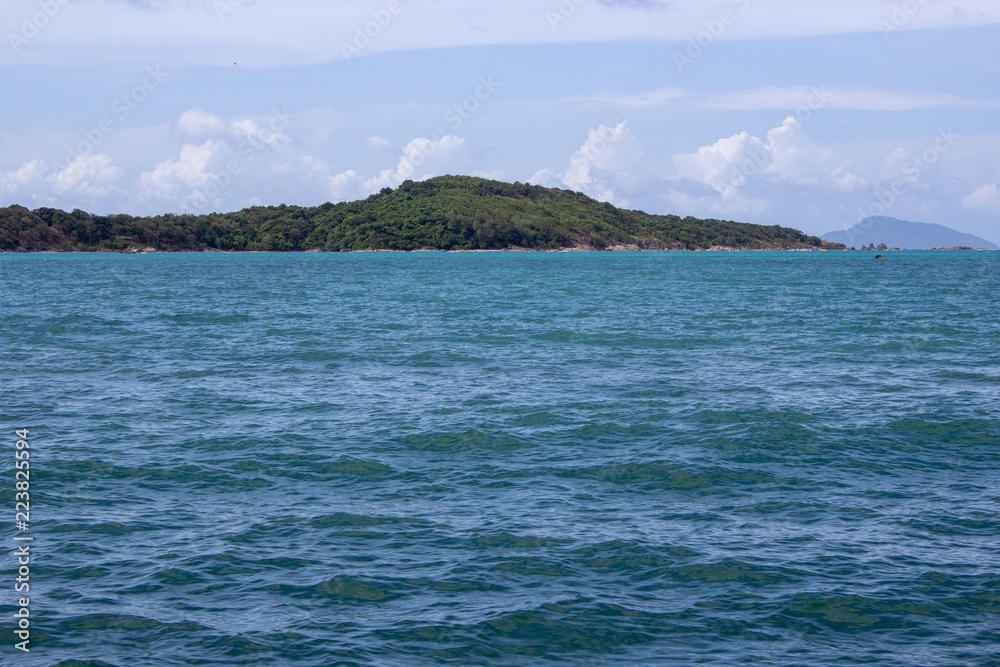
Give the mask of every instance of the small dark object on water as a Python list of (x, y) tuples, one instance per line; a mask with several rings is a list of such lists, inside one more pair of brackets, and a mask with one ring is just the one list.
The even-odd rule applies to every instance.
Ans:
[(887, 257), (887, 256), (883, 254), (879, 254), (877, 255), (876, 255), (875, 259), (886, 259)]

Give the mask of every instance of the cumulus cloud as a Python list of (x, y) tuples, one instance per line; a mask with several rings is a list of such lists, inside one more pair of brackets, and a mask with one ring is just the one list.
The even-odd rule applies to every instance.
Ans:
[(0, 173), (0, 194), (21, 199), (28, 197), (36, 202), (51, 205), (60, 199), (65, 207), (72, 208), (95, 204), (98, 200), (111, 196), (120, 196), (123, 191), (119, 184), (125, 176), (124, 170), (116, 164), (109, 155), (99, 154), (77, 155), (68, 164), (51, 166), (43, 160), (37, 159), (29, 161), (16, 170)]
[(836, 189), (846, 193), (852, 193), (860, 191), (869, 186), (868, 180), (854, 171), (854, 166), (852, 162), (847, 162), (835, 168), (830, 174), (830, 181)]
[[(396, 187), (405, 180), (422, 180), (433, 175), (435, 171), (429, 170), (431, 161), (441, 163), (443, 159), (453, 155), (464, 145), (465, 140), (454, 135), (446, 135), (435, 141), (425, 137), (415, 139), (407, 144), (395, 168), (385, 169), (377, 176), (365, 182), (365, 189), (370, 192), (374, 192), (386, 187)], [(425, 175), (419, 177), (420, 172)]]
[(764, 141), (745, 132), (721, 139), (711, 145), (700, 147), (695, 153), (676, 155), (673, 160), (677, 170), (677, 178), (668, 180), (665, 198), (683, 212), (720, 217), (754, 217), (763, 213), (767, 207), (767, 201), (748, 197), (739, 191), (748, 179), (773, 166), (774, 162), (769, 148)]
[(772, 129), (767, 133), (768, 143), (767, 147), (770, 153), (772, 162), (768, 167), (767, 171), (775, 174), (781, 178), (801, 183), (818, 183), (825, 176), (829, 175), (830, 169), (828, 165), (833, 156), (832, 152), (821, 149), (805, 136), (800, 122), (794, 118), (787, 118), (780, 126)]
[(856, 172), (852, 162), (840, 160), (833, 150), (819, 147), (806, 136), (800, 123), (795, 117), (789, 117), (768, 132), (764, 139), (745, 132), (723, 138), (692, 153), (673, 156), (674, 176), (665, 182), (664, 198), (686, 214), (754, 220), (765, 220), (779, 208), (787, 209), (791, 201), (814, 203), (822, 199), (833, 201), (868, 188), (868, 179)]
[(176, 139), (185, 144), (199, 144), (209, 141), (220, 141), (233, 145), (245, 142), (256, 148), (264, 147), (273, 148), (279, 145), (292, 143), (291, 139), (280, 131), (288, 126), (288, 120), (281, 112), (274, 112), (268, 122), (269, 127), (265, 128), (252, 119), (246, 118), (228, 121), (217, 115), (200, 109), (191, 109), (181, 114), (173, 127), (173, 132)]
[(363, 144), (382, 150), (395, 150), (400, 154), (395, 166), (382, 169), (377, 175), (367, 176), (354, 169), (349, 169), (326, 178), (329, 195), (333, 201), (346, 201), (367, 196), (387, 187), (394, 188), (406, 180), (422, 180), (447, 173), (463, 173), (462, 165), (468, 164), (466, 139), (453, 135), (444, 135), (438, 139), (419, 137), (411, 140), (401, 151), (386, 139), (376, 136), (365, 138)]
[(661, 196), (668, 202), (674, 212), (683, 215), (743, 220), (757, 220), (769, 210), (770, 203), (768, 199), (750, 196), (732, 188), (718, 191), (693, 181), (681, 179), (667, 181)]
[(29, 194), (44, 181), (44, 175), (49, 169), (45, 161), (35, 159), (23, 164), (19, 169), (7, 172), (0, 172), (0, 194), (7, 196), (25, 194)]
[(644, 151), (624, 120), (614, 127), (603, 125), (589, 131), (587, 140), (571, 157), (569, 166), (563, 176), (564, 182), (572, 188), (581, 191), (592, 190), (599, 191), (609, 199), (615, 195), (607, 182), (601, 182), (600, 172), (627, 175), (629, 169), (633, 169), (643, 157)]
[(47, 180), (57, 194), (73, 193), (93, 198), (106, 196), (115, 189), (115, 185), (124, 175), (124, 171), (114, 163), (111, 157), (103, 154), (93, 154), (77, 156), (63, 169), (49, 176)]
[[(337, 169), (330, 155), (316, 154), (314, 146), (295, 141), (285, 131), (287, 120), (280, 114), (263, 118), (225, 118), (200, 109), (193, 109), (180, 114), (174, 122), (158, 131), (163, 145), (155, 160), (132, 160), (139, 165), (126, 180), (126, 173), (109, 155), (99, 154), (74, 157), (67, 166), (51, 166), (42, 160), (29, 161), (10, 171), (0, 171), (0, 195), (16, 201), (99, 210), (199, 213), (239, 209), (249, 205), (287, 201), (310, 206), (331, 200), (351, 200), (365, 197), (385, 187), (395, 187), (407, 179), (420, 180), (447, 173), (471, 173), (496, 167), (487, 160), (490, 150), (468, 145), (464, 138), (450, 134), (416, 138), (395, 150), (390, 162), (366, 168), (349, 163)], [(366, 142), (383, 152), (393, 148), (388, 140), (374, 135)]]
[[(275, 111), (266, 121), (244, 118), (229, 120), (200, 109), (192, 109), (181, 114), (173, 126), (171, 134), (181, 145), (178, 157), (160, 162), (150, 171), (142, 173), (137, 180), (138, 194), (145, 199), (160, 203), (167, 202), (195, 211), (222, 204), (227, 199), (221, 196), (235, 178), (252, 179), (254, 170), (266, 174), (289, 169), (278, 162), (282, 157), (282, 149), (293, 144), (292, 139), (281, 131), (290, 123), (284, 113)], [(317, 164), (305, 165), (308, 177), (316, 172)], [(269, 155), (271, 159), (262, 159), (261, 155)]]
[[(291, 138), (278, 131), (271, 131), (262, 127), (250, 119), (242, 119), (232, 123), (232, 129), (236, 136), (237, 141), (257, 149), (264, 147), (275, 149), (282, 145), (288, 145), (292, 143)], [(271, 124), (280, 126), (280, 122)]]
[(389, 139), (375, 135), (366, 137), (361, 143), (366, 147), (381, 150), (394, 151), (399, 150)]
[[(453, 168), (464, 162), (465, 139), (454, 135), (444, 135), (438, 139), (419, 137), (412, 140), (403, 148), (395, 166), (383, 169), (378, 175), (366, 177), (352, 169), (337, 174), (328, 178), (329, 193), (335, 201), (342, 201), (369, 195), (387, 187), (394, 188), (406, 180), (422, 180), (453, 171), (461, 171)], [(380, 137), (371, 137), (380, 148), (386, 148)]]
[(737, 189), (748, 175), (753, 175), (763, 168), (771, 166), (772, 160), (769, 149), (762, 140), (744, 131), (736, 135), (720, 139), (711, 145), (700, 147), (695, 153), (676, 155), (673, 159), (681, 178), (688, 179), (708, 185), (721, 193)]
[(762, 138), (743, 132), (720, 139), (693, 152), (674, 155), (667, 166), (648, 159), (643, 147), (625, 122), (600, 126), (589, 131), (586, 141), (570, 157), (566, 170), (541, 169), (530, 178), (530, 182), (580, 191), (596, 199), (628, 207), (637, 199), (646, 210), (668, 210), (682, 214), (748, 220), (764, 220), (789, 201), (831, 201), (867, 188), (869, 181), (855, 170), (853, 163), (839, 159), (835, 151), (818, 146), (806, 136), (799, 120), (789, 117)]
[(979, 187), (961, 200), (964, 207), (968, 209), (990, 213), (1000, 214), (1000, 184), (987, 184)]
[(217, 163), (219, 154), (224, 148), (223, 141), (209, 140), (200, 145), (186, 144), (181, 148), (180, 155), (176, 160), (168, 160), (157, 165), (153, 171), (142, 174), (139, 179), (139, 185), (144, 194), (162, 197), (167, 197), (176, 193), (182, 189), (191, 190), (205, 186), (209, 181), (213, 173), (211, 170), (213, 163)]
[(748, 185), (765, 181), (806, 186), (820, 186), (844, 192), (850, 192), (867, 186), (866, 179), (854, 172), (851, 163), (838, 163), (833, 151), (820, 148), (806, 137), (800, 122), (796, 118), (788, 117), (781, 125), (770, 130), (764, 140), (745, 132), (721, 139), (709, 146), (704, 146), (694, 153), (674, 156), (674, 162), (680, 179), (690, 180), (710, 186), (720, 195), (728, 210), (742, 202), (738, 192)]
[(626, 206), (629, 200), (621, 198), (622, 194), (629, 194), (637, 191), (644, 179), (640, 171), (644, 169), (643, 160), (645, 151), (624, 120), (613, 126), (602, 124), (595, 129), (589, 129), (586, 141), (571, 155), (567, 168), (559, 173), (549, 169), (540, 170), (531, 177), (530, 182), (553, 187), (561, 187), (582, 192), (598, 200)]
[[(212, 206), (239, 208), (259, 199), (261, 195), (280, 188), (283, 193), (308, 193), (312, 201), (326, 196), (325, 180), (330, 172), (323, 162), (296, 149), (294, 141), (284, 131), (291, 122), (284, 112), (276, 111), (265, 117), (243, 117), (228, 119), (200, 109), (191, 109), (181, 114), (167, 127), (140, 130), (135, 136), (163, 141), (163, 148), (169, 151), (172, 143), (176, 152), (164, 158), (162, 151), (152, 161), (129, 155), (125, 159), (134, 171), (128, 174), (111, 155), (103, 153), (74, 154), (71, 149), (67, 164), (52, 164), (40, 159), (29, 160), (16, 170), (0, 171), (0, 195), (11, 200), (65, 208), (88, 208), (92, 210), (137, 211), (156, 213), (167, 211), (203, 212)], [(120, 143), (129, 150), (128, 141)]]
[(885, 157), (879, 171), (879, 179), (881, 183), (896, 181), (904, 184), (909, 188), (927, 188), (920, 181), (922, 170), (914, 167), (922, 163), (920, 159), (916, 154), (902, 148), (896, 148)]
[(362, 184), (364, 180), (355, 170), (349, 170), (330, 177), (329, 182), (329, 188), (332, 201), (346, 201), (354, 198), (360, 192)]
[(174, 124), (174, 133), (179, 140), (186, 143), (198, 143), (219, 137), (227, 133), (229, 126), (220, 116), (200, 109), (192, 109), (182, 113)]

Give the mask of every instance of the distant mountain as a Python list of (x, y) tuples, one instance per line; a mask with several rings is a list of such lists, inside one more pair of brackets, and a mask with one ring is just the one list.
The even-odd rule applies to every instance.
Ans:
[(0, 209), (0, 251), (61, 250), (65, 251), (194, 250), (413, 250), (417, 249), (468, 250), (521, 248), (539, 250), (572, 249), (693, 250), (720, 247), (747, 249), (844, 249), (842, 245), (829, 243), (791, 228), (668, 215), (656, 215), (621, 209), (575, 192), (519, 183), (509, 183), (462, 176), (443, 176), (420, 182), (404, 181), (396, 190), (386, 188), (364, 200), (311, 207), (287, 206), (259, 206), (232, 213), (197, 215), (163, 215), (143, 218), (124, 215), (95, 216), (80, 210), (68, 212), (43, 207), (32, 211), (16, 205)]
[(962, 246), (977, 248), (1000, 249), (997, 245), (974, 235), (960, 232), (943, 225), (908, 221), (887, 217), (870, 217), (846, 230), (830, 232), (821, 236), (827, 241), (843, 243), (849, 247), (858, 247), (883, 243), (890, 247), (913, 249), (948, 248)]

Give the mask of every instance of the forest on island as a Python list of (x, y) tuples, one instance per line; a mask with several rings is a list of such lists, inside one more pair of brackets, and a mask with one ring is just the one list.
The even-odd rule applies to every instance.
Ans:
[(593, 248), (635, 245), (642, 249), (694, 250), (720, 246), (746, 249), (845, 248), (791, 228), (669, 215), (654, 215), (615, 207), (577, 192), (520, 183), (509, 183), (466, 176), (442, 176), (419, 182), (405, 181), (396, 189), (387, 188), (362, 200), (308, 207), (290, 205), (250, 207), (237, 212), (137, 217), (123, 214), (95, 215), (77, 209), (70, 212), (49, 208), (28, 209), (17, 204), (0, 209), (0, 251), (123, 251), (150, 248), (161, 251), (304, 251), (413, 250), (425, 248), (453, 250)]

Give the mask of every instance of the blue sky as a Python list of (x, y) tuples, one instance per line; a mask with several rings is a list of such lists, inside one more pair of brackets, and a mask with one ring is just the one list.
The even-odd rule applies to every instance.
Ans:
[(629, 208), (791, 226), (816, 234), (848, 227), (869, 213), (939, 223), (1000, 243), (1000, 4), (994, 0), (509, 0), (502, 2), (455, 0), (5, 0), (0, 11), (0, 118), (0, 203), (140, 214), (236, 210), (253, 204), (302, 204), (355, 199), (403, 181), (454, 172), (568, 188)]

